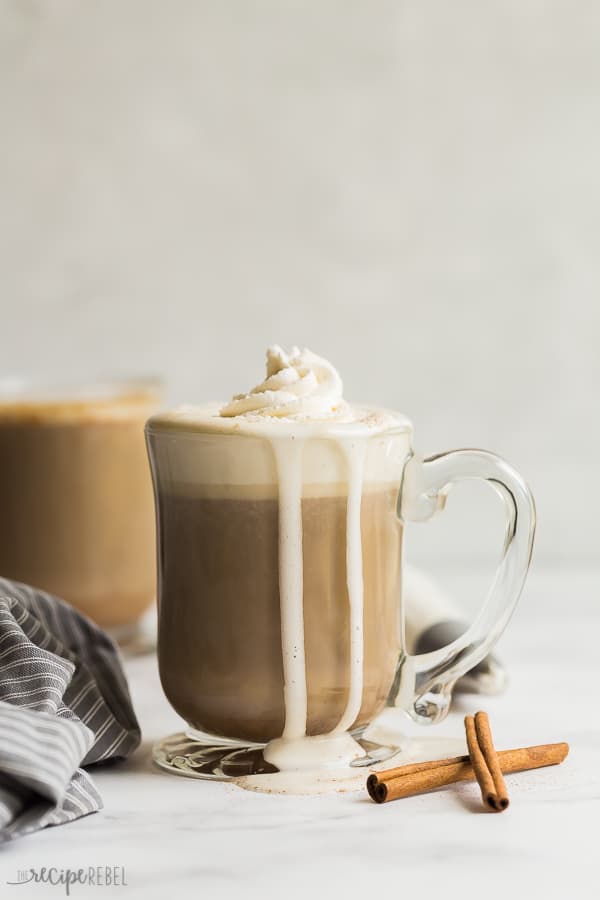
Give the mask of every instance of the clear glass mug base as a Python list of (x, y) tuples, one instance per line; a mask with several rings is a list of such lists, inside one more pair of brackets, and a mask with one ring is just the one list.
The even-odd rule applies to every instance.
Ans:
[[(164, 738), (153, 746), (153, 762), (161, 768), (173, 774), (204, 780), (229, 781), (246, 776), (272, 775), (280, 770), (265, 760), (263, 752), (266, 745), (219, 738), (190, 729)], [(353, 732), (352, 736), (364, 754), (347, 763), (338, 764), (335, 769), (340, 772), (348, 772), (382, 763), (399, 753), (401, 746), (392, 744), (380, 744), (365, 738), (362, 732)]]

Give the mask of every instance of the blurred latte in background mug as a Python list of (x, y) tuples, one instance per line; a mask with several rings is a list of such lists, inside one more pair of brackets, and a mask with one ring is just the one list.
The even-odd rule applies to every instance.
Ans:
[(133, 625), (153, 601), (155, 593), (155, 536), (151, 482), (144, 441), (143, 422), (158, 409), (162, 387), (157, 379), (146, 378), (128, 381), (110, 381), (97, 384), (50, 388), (41, 384), (4, 380), (0, 386), (0, 575), (40, 587), (64, 599), (106, 628)]

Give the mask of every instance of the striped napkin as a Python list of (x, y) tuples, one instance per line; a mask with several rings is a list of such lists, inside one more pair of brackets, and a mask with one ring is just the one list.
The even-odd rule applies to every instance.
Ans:
[(140, 743), (140, 733), (115, 645), (103, 631), (67, 604), (39, 590), (0, 578), (0, 844), (50, 825), (60, 825), (101, 809), (102, 801), (89, 775), (82, 767), (117, 757), (126, 758)]

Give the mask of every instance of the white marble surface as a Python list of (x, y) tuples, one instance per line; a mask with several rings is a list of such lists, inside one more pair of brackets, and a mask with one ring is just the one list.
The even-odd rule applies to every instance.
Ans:
[[(506, 695), (493, 699), (461, 698), (446, 723), (425, 732), (430, 741), (439, 736), (461, 738), (463, 714), (483, 706), (490, 712), (498, 747), (568, 740), (572, 753), (561, 767), (506, 777), (513, 801), (507, 813), (496, 815), (482, 810), (475, 785), (466, 784), (378, 807), (363, 794), (338, 794), (322, 797), (290, 797), (254, 794), (226, 784), (194, 781), (161, 773), (149, 761), (153, 740), (180, 727), (180, 721), (169, 708), (159, 687), (154, 656), (140, 657), (126, 663), (133, 696), (144, 733), (143, 744), (130, 761), (93, 773), (105, 801), (104, 811), (69, 825), (44, 831), (5, 848), (0, 855), (1, 896), (12, 900), (65, 896), (61, 887), (5, 885), (23, 868), (125, 865), (126, 888), (73, 888), (72, 896), (166, 898), (171, 890), (178, 898), (323, 897), (329, 889), (338, 898), (359, 896), (496, 897), (506, 890), (518, 898), (538, 893), (545, 898), (597, 898), (598, 813), (600, 809), (600, 728), (597, 685), (600, 630), (600, 571), (545, 571), (533, 573), (518, 611), (501, 642), (500, 653), (510, 668), (511, 682)], [(452, 575), (448, 580), (467, 594), (476, 576)], [(403, 720), (405, 735), (423, 737), (424, 731)]]

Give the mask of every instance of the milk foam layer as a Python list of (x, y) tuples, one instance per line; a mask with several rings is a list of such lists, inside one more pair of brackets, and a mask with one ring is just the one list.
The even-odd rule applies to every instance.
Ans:
[(217, 402), (202, 404), (182, 404), (152, 417), (148, 424), (150, 429), (163, 429), (222, 434), (235, 433), (260, 437), (291, 436), (311, 437), (345, 435), (367, 436), (392, 429), (412, 432), (412, 423), (404, 416), (388, 409), (344, 404), (344, 415), (339, 409), (337, 414), (319, 419), (315, 418), (282, 417), (252, 414), (221, 416), (222, 405)]
[(175, 430), (154, 427), (153, 419), (147, 433), (167, 433), (173, 436), (171, 440), (157, 442), (155, 451), (160, 465), (170, 472), (170, 492), (185, 496), (260, 499), (275, 498), (279, 495), (280, 479), (275, 460), (274, 445), (281, 442), (291, 452), (294, 444), (301, 442), (303, 450), (298, 462), (302, 496), (348, 496), (348, 461), (343, 445), (346, 439), (364, 446), (363, 491), (387, 487), (398, 489), (403, 464), (410, 452), (410, 435), (406, 432), (392, 433), (388, 430), (381, 433), (364, 432), (358, 435), (295, 436), (293, 440), (286, 430), (279, 442), (274, 434), (257, 436), (205, 431)]
[[(184, 493), (217, 495), (221, 485), (225, 496), (234, 495), (236, 487), (249, 488), (255, 497), (277, 496), (279, 485), (271, 444), (277, 440), (301, 440), (305, 446), (302, 456), (302, 496), (346, 493), (347, 463), (339, 441), (351, 439), (369, 439), (363, 475), (365, 484), (396, 483), (399, 476), (399, 462), (408, 454), (412, 425), (406, 417), (386, 409), (354, 406), (343, 401), (341, 378), (331, 364), (307, 350), (294, 350), (288, 355), (277, 346), (267, 350), (267, 379), (247, 394), (238, 395), (228, 404), (181, 405), (151, 418), (147, 427), (149, 432), (166, 430), (204, 435), (202, 441), (188, 447), (185, 441), (172, 443), (169, 452), (173, 488)], [(243, 447), (230, 445), (218, 439), (220, 435), (239, 435), (249, 438)], [(379, 435), (387, 438), (385, 448), (375, 446)], [(389, 443), (390, 431), (398, 432), (396, 443)]]

